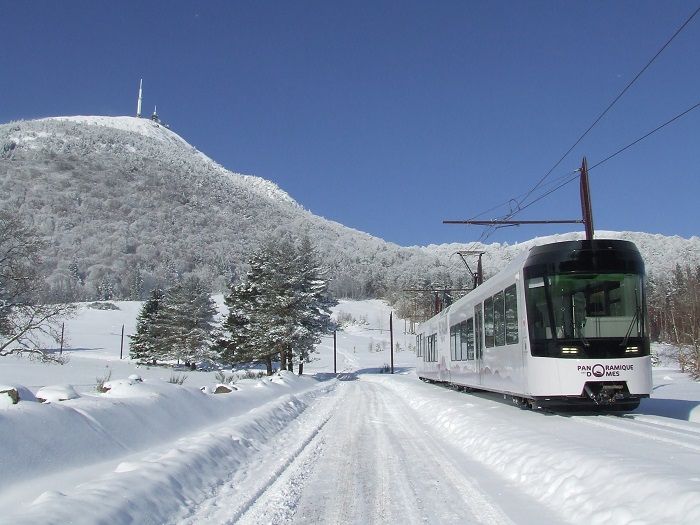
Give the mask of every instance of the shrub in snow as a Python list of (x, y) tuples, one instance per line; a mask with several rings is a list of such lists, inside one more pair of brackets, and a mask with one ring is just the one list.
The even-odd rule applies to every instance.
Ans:
[(184, 374), (171, 374), (170, 378), (168, 379), (168, 383), (182, 385), (188, 377)]
[(96, 378), (96, 390), (100, 393), (105, 393), (110, 389), (104, 385), (111, 379), (112, 370), (108, 370), (102, 378)]
[(140, 375), (134, 374), (133, 374), (128, 377), (128, 379), (130, 384), (139, 383), (143, 382), (143, 380)]
[(40, 402), (58, 402), (78, 398), (79, 396), (72, 385), (57, 385), (53, 386), (47, 386), (42, 388), (37, 392), (36, 397)]
[(262, 370), (256, 370), (246, 369), (243, 374), (242, 378), (245, 379), (259, 379), (265, 376), (266, 372)]
[(219, 384), (233, 384), (237, 378), (235, 374), (227, 374), (222, 371), (218, 371), (215, 376), (215, 378)]

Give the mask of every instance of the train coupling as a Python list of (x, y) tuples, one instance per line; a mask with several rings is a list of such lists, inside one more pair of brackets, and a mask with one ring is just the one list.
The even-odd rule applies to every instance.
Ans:
[(584, 393), (597, 405), (610, 405), (629, 398), (630, 394), (626, 382), (587, 382), (584, 386)]

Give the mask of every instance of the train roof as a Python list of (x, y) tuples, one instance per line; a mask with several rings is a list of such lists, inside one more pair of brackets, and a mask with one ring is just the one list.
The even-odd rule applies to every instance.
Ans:
[(644, 272), (644, 264), (641, 256), (635, 244), (629, 241), (610, 239), (595, 239), (593, 240), (583, 240), (565, 241), (536, 246), (530, 250), (524, 266), (529, 267), (540, 265), (558, 266), (561, 271), (573, 271), (595, 266), (599, 268), (615, 268), (620, 269), (625, 268), (632, 271)]
[(524, 267), (555, 265), (564, 265), (568, 263), (573, 267), (589, 262), (593, 259), (614, 261), (613, 267), (619, 268), (619, 261), (625, 261), (627, 269), (644, 272), (644, 264), (636, 245), (631, 241), (612, 239), (596, 239), (592, 240), (578, 240), (562, 241), (533, 246), (514, 257), (505, 267), (479, 286), (431, 318), (420, 324), (429, 322), (446, 314), (455, 304), (468, 300), (469, 295), (476, 291), (483, 292), (487, 294), (499, 288), (504, 277), (518, 271)]

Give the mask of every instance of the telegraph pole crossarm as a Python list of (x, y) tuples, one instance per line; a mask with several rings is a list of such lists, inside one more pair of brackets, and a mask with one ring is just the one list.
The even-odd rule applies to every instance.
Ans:
[(580, 174), (580, 195), (582, 218), (578, 219), (550, 220), (443, 220), (443, 224), (458, 224), (484, 226), (494, 226), (498, 227), (507, 226), (532, 225), (543, 224), (583, 224), (585, 228), (586, 240), (593, 240), (594, 233), (592, 207), (590, 192), (587, 161), (585, 157), (583, 157), (581, 168), (577, 170)]

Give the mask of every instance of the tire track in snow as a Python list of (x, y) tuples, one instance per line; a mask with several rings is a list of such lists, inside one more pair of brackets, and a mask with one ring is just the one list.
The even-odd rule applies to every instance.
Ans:
[[(317, 397), (312, 405), (297, 418), (278, 433), (276, 437), (259, 447), (255, 455), (237, 469), (228, 479), (224, 481), (186, 517), (177, 519), (178, 525), (206, 523), (237, 523), (241, 520), (246, 521), (249, 515), (254, 515), (260, 502), (266, 501), (266, 494), (276, 482), (307, 449), (313, 450), (317, 436), (329, 419), (336, 403), (337, 387), (325, 395)], [(294, 498), (290, 492), (289, 498), (277, 507), (288, 510)], [(265, 517), (261, 522), (269, 522), (272, 508), (264, 508)]]
[(326, 523), (345, 524), (352, 523), (453, 524), (460, 523), (507, 524), (513, 523), (497, 504), (489, 497), (469, 475), (468, 471), (454, 466), (455, 458), (448, 455), (436, 440), (433, 430), (419, 423), (411, 410), (395, 393), (373, 382), (358, 381), (341, 387), (351, 391), (345, 397), (345, 406), (341, 406), (322, 432), (325, 446), (314, 473), (309, 478), (296, 511), (294, 523)]
[[(652, 441), (665, 443), (695, 451), (700, 451), (700, 435), (691, 428), (686, 432), (679, 432), (662, 425), (645, 420), (629, 419), (617, 416), (572, 416), (571, 419), (577, 422), (609, 429), (647, 439)], [(692, 439), (692, 443), (687, 441)]]

